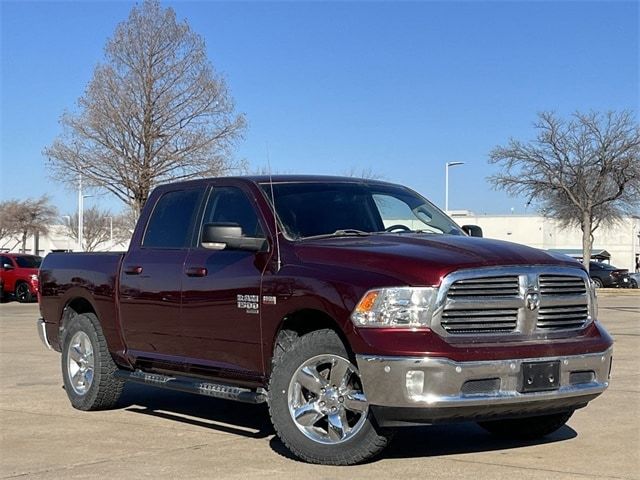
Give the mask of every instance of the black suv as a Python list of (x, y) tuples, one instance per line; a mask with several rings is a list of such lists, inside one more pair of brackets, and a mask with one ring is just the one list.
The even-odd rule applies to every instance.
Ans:
[(619, 269), (612, 265), (600, 262), (590, 262), (589, 267), (589, 275), (597, 287), (620, 287), (627, 288), (631, 287), (631, 281), (627, 269)]

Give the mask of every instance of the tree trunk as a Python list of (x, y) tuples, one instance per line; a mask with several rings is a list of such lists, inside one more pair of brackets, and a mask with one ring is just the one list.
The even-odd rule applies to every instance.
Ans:
[(21, 244), (22, 244), (21, 249), (21, 253), (26, 253), (26, 244), (28, 232), (27, 231), (23, 231), (22, 233), (22, 237)]
[(587, 271), (589, 270), (589, 263), (591, 258), (592, 246), (592, 217), (588, 214), (583, 214), (581, 225), (582, 233), (583, 264)]

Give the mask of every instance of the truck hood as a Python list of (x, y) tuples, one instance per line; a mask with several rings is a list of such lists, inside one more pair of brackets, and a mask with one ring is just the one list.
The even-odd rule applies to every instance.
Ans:
[(454, 270), (495, 266), (522, 265), (555, 265), (582, 268), (578, 262), (570, 257), (541, 250), (514, 243), (496, 240), (463, 236), (424, 234), (376, 234), (364, 237), (341, 237), (299, 241), (296, 245), (295, 250), (301, 262), (309, 264), (326, 265), (361, 270), (393, 277), (404, 284), (415, 285), (439, 285), (443, 277)]

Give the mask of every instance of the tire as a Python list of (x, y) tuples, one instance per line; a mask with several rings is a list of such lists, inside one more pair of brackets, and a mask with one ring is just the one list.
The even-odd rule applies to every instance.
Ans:
[[(383, 432), (377, 425), (363, 393), (358, 370), (337, 334), (331, 330), (319, 330), (295, 338), (281, 349), (275, 358), (269, 386), (269, 408), (271, 419), (277, 434), (287, 448), (298, 458), (309, 463), (332, 465), (350, 465), (363, 462), (373, 457), (386, 447), (390, 439), (388, 432)], [(303, 413), (294, 419), (295, 412)]]
[(117, 379), (114, 375), (118, 368), (113, 361), (96, 315), (91, 312), (74, 316), (64, 334), (62, 354), (62, 371), (65, 390), (73, 407), (80, 410), (101, 410), (113, 408), (117, 403), (122, 393), (124, 381)]
[(601, 279), (597, 278), (592, 278), (592, 280), (596, 288), (603, 288), (603, 283)]
[(490, 421), (482, 422), (477, 422), (480, 426), (491, 433), (502, 437), (529, 440), (541, 438), (556, 431), (566, 424), (573, 413), (573, 409), (571, 411), (554, 414), (540, 416), (521, 418)]
[(16, 299), (19, 303), (29, 303), (33, 301), (33, 296), (31, 292), (27, 283), (23, 282), (20, 282), (16, 284), (14, 295)]

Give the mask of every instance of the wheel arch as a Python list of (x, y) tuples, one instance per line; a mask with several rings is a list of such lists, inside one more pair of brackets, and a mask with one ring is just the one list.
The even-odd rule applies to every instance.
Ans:
[(71, 296), (65, 301), (59, 317), (59, 341), (61, 346), (64, 341), (64, 335), (70, 321), (77, 315), (88, 313), (93, 313), (99, 318), (98, 311), (96, 307), (90, 299), (82, 295), (78, 294)]
[(351, 356), (353, 356), (353, 352), (346, 334), (340, 323), (335, 318), (325, 311), (315, 308), (304, 308), (289, 313), (281, 319), (270, 344), (271, 364), (267, 365), (268, 375), (270, 373), (273, 362), (277, 360), (278, 356), (297, 338), (314, 331), (325, 329), (333, 330), (338, 336)]

